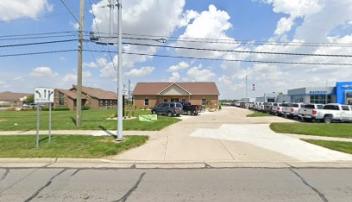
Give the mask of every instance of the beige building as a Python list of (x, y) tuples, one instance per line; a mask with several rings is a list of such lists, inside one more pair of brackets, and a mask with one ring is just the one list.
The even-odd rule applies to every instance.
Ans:
[(213, 107), (217, 107), (219, 103), (219, 92), (217, 87), (214, 82), (147, 82), (138, 83), (137, 84), (133, 92), (134, 105), (141, 108), (151, 108), (160, 103), (167, 102), (189, 102), (194, 105), (200, 105)]

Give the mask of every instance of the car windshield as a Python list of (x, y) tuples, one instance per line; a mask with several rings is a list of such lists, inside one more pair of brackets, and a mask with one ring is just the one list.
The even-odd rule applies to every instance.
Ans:
[(182, 105), (180, 103), (176, 103), (176, 107), (181, 108), (182, 108)]
[(292, 107), (299, 107), (299, 105), (297, 104), (292, 104)]
[(304, 106), (304, 108), (309, 109), (314, 109), (315, 108), (314, 105), (308, 104)]

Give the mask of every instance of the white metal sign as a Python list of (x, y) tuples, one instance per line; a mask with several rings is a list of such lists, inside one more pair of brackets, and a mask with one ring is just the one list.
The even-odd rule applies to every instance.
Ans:
[(34, 101), (36, 104), (41, 103), (53, 103), (54, 101), (54, 89), (48, 88), (36, 88), (34, 94)]

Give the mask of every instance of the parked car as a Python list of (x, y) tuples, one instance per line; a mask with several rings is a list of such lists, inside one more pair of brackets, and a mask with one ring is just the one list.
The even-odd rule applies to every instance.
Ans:
[(193, 105), (189, 102), (183, 102), (181, 103), (183, 107), (183, 114), (192, 115), (198, 115), (200, 110), (201, 110), (201, 106), (195, 105)]
[(290, 105), (290, 109), (289, 116), (293, 118), (298, 118), (299, 116), (299, 109), (301, 109), (304, 104), (302, 103), (294, 103)]
[(264, 111), (268, 113), (270, 113), (272, 109), (274, 103), (268, 102), (263, 104), (264, 108), (263, 112)]
[(298, 113), (300, 118), (305, 121), (311, 121), (316, 120), (316, 115), (317, 117), (318, 110), (323, 109), (324, 105), (322, 104), (305, 104), (299, 109)]
[(338, 104), (327, 104), (321, 109), (317, 111), (316, 119), (318, 120), (322, 120), (326, 123), (330, 123), (334, 121), (341, 122), (351, 122), (352, 120), (352, 111), (351, 106)]
[(270, 113), (276, 115), (278, 115), (278, 111), (281, 107), (281, 103), (273, 103), (273, 105)]
[(282, 105), (282, 109), (280, 115), (287, 117), (291, 116), (290, 115), (291, 109), (291, 105), (293, 104), (289, 103), (283, 103)]
[(156, 106), (151, 110), (152, 114), (165, 115), (170, 116), (168, 117), (175, 116), (180, 116), (183, 112), (183, 107), (181, 103), (177, 102), (165, 102), (167, 103), (163, 103), (159, 104)]

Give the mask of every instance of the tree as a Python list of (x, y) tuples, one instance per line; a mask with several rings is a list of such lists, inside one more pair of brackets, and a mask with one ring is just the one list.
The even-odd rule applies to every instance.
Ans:
[(28, 97), (27, 95), (26, 101), (25, 99), (24, 103), (29, 104), (35, 103), (34, 102), (34, 95), (29, 95)]

